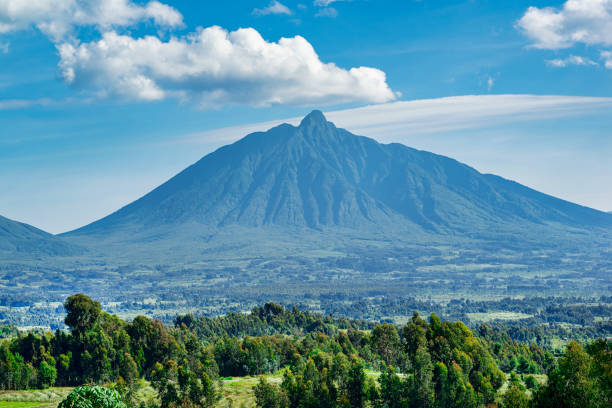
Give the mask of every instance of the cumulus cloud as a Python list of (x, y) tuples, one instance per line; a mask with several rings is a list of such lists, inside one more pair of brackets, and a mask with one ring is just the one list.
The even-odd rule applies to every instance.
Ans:
[(361, 67), (345, 70), (332, 63), (323, 63), (309, 42), (301, 36), (282, 38), (277, 42), (266, 42), (256, 30), (249, 28), (229, 32), (220, 27), (213, 26), (184, 37), (163, 41), (153, 36), (136, 38), (107, 31), (99, 41), (79, 44), (64, 43), (58, 46), (60, 57), (59, 67), (64, 80), (75, 87), (92, 91), (104, 96), (115, 96), (135, 100), (158, 100), (171, 97), (194, 101), (205, 108), (225, 104), (246, 104), (260, 106), (275, 104), (330, 104), (359, 101), (379, 103), (396, 99), (397, 95), (387, 86), (385, 73), (375, 68)]
[(561, 68), (569, 66), (570, 65), (585, 66), (589, 65), (594, 66), (600, 65), (588, 58), (580, 56), (570, 55), (569, 57), (562, 59), (557, 59), (547, 60), (547, 64), (551, 66)]
[(292, 13), (289, 8), (278, 1), (274, 0), (267, 7), (260, 9), (257, 8), (253, 10), (253, 14), (261, 16), (262, 15), (278, 14), (291, 15)]
[[(119, 97), (127, 100), (150, 101), (175, 98), (185, 101), (193, 101), (201, 107), (216, 107), (226, 104), (242, 104), (260, 106), (275, 104), (331, 104), (349, 102), (387, 102), (398, 97), (387, 85), (385, 72), (374, 68), (362, 67), (343, 69), (332, 63), (323, 63), (309, 42), (301, 36), (282, 38), (277, 42), (266, 42), (255, 29), (240, 29), (231, 33), (220, 27), (200, 28), (195, 32), (182, 37), (172, 37), (166, 41), (155, 35), (137, 38), (119, 32), (118, 28), (130, 26), (145, 21), (152, 21), (156, 26), (172, 28), (183, 26), (183, 17), (177, 10), (156, 0), (141, 3), (130, 0), (0, 0), (0, 34), (36, 27), (55, 43), (60, 59), (59, 68), (62, 79), (74, 87), (96, 97)], [(290, 10), (277, 0), (273, 0), (268, 7), (253, 12), (260, 14), (292, 14)], [(101, 34), (98, 39), (88, 42), (78, 38), (78, 27), (93, 27)], [(0, 44), (0, 52), (7, 52), (8, 48)]]
[(0, 34), (24, 29), (35, 26), (54, 41), (58, 42), (64, 40), (76, 26), (94, 26), (100, 29), (105, 30), (121, 26), (128, 26), (143, 21), (149, 20), (160, 26), (175, 27), (183, 25), (183, 17), (176, 9), (156, 1), (151, 1), (143, 5), (139, 5), (129, 0), (0, 0)]
[(547, 7), (543, 8), (529, 7), (517, 24), (518, 28), (524, 32), (532, 41), (535, 48), (546, 49), (559, 49), (568, 48), (580, 43), (590, 45), (612, 45), (612, 0), (567, 0), (561, 8)]

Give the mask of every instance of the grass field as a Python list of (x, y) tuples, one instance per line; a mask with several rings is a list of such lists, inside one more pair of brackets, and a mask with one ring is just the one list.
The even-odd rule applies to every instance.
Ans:
[(11, 391), (0, 392), (0, 408), (56, 408), (59, 403), (71, 390), (71, 388), (59, 388), (55, 387), (45, 390)]
[[(219, 408), (226, 408), (230, 407), (237, 408), (250, 408), (255, 407), (255, 400), (253, 390), (259, 381), (259, 376), (255, 377), (236, 377), (229, 379), (221, 379), (221, 398), (216, 406)], [(272, 374), (263, 376), (269, 383), (280, 384), (283, 379), (283, 372), (282, 370)], [(367, 376), (377, 380), (381, 373), (378, 371), (366, 370)]]
[(39, 402), (17, 401), (0, 401), (0, 408), (20, 408), (39, 407), (44, 406)]
[(526, 319), (533, 317), (533, 315), (518, 312), (504, 311), (491, 311), (493, 312), (481, 313), (468, 313), (466, 314), (471, 321), (484, 322), (489, 322), (497, 320), (510, 320), (508, 321)]
[[(70, 388), (52, 388), (45, 390), (13, 391), (0, 392), (0, 408), (56, 408), (59, 403), (71, 390)], [(222, 378), (219, 383), (220, 400), (216, 403), (216, 408), (255, 408), (255, 401), (253, 390), (259, 381), (259, 376), (248, 376), (244, 377)], [(145, 379), (140, 381), (136, 395), (137, 401), (146, 403), (156, 399), (156, 392)], [(282, 370), (275, 373), (262, 376), (270, 383), (281, 384), (283, 377)], [(366, 370), (366, 375), (376, 381), (380, 375), (380, 371)], [(546, 375), (535, 375), (538, 382), (542, 384), (546, 382)], [(508, 389), (508, 380), (497, 393), (501, 395)]]
[[(221, 398), (217, 405), (220, 408), (233, 407), (237, 408), (244, 407), (246, 408), (255, 407), (255, 400), (253, 390), (259, 381), (259, 377), (238, 377), (234, 378), (221, 380)], [(282, 383), (282, 372), (278, 372), (273, 374), (263, 376), (268, 382), (278, 384)]]

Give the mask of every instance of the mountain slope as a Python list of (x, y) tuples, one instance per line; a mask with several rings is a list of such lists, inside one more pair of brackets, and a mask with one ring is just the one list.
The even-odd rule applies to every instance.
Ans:
[(55, 236), (29, 225), (8, 219), (4, 217), (0, 216), (0, 252), (5, 252), (14, 255), (26, 256), (29, 255), (43, 255), (66, 256), (82, 253), (83, 249), (74, 246)]
[(286, 232), (300, 239), (295, 231), (333, 232), (352, 231), (365, 238), (379, 234), (408, 238), (426, 235), (439, 237), (460, 236), (492, 238), (529, 232), (556, 234), (561, 231), (607, 228), (612, 227), (612, 216), (549, 196), (497, 176), (482, 174), (470, 167), (449, 158), (395, 144), (384, 145), (366, 137), (356, 136), (327, 122), (321, 112), (313, 111), (296, 127), (284, 124), (265, 132), (253, 133), (231, 145), (223, 147), (205, 157), (150, 193), (107, 217), (67, 234), (69, 238), (86, 238), (119, 242), (151, 242), (179, 236), (189, 237), (231, 231), (237, 227)]

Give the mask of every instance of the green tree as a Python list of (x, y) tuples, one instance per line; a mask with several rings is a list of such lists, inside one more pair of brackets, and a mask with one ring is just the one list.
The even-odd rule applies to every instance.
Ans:
[(503, 395), (501, 404), (501, 408), (529, 408), (529, 399), (526, 394), (524, 390), (516, 386), (511, 386)]
[(416, 351), (412, 368), (412, 399), (412, 406), (416, 408), (427, 408), (433, 406), (435, 395), (433, 379), (433, 367), (430, 355), (425, 346), (419, 346)]
[(401, 341), (396, 328), (390, 324), (386, 323), (381, 325), (377, 325), (372, 332), (371, 338), (372, 348), (374, 350), (379, 354), (386, 365), (397, 365), (400, 359), (401, 347)]
[(427, 344), (426, 332), (427, 328), (427, 324), (424, 320), (420, 318), (417, 312), (414, 312), (412, 319), (403, 329), (403, 336), (405, 344), (405, 349), (410, 363), (412, 363), (417, 350), (421, 346), (426, 346)]
[(51, 357), (51, 364), (46, 361), (41, 361), (38, 371), (38, 386), (43, 389), (52, 386), (55, 382), (57, 375), (57, 371), (55, 367), (55, 362)]
[(532, 375), (528, 375), (525, 379), (525, 384), (528, 390), (529, 388), (530, 390), (536, 388), (538, 385), (537, 379)]
[(405, 408), (410, 406), (407, 396), (408, 393), (406, 389), (407, 387), (405, 383), (396, 373), (393, 367), (387, 367), (381, 374), (378, 380), (380, 387), (380, 391), (378, 397), (378, 406), (388, 408)]
[(351, 362), (348, 372), (348, 377), (346, 383), (346, 395), (351, 407), (356, 408), (364, 407), (366, 378), (363, 366), (358, 360), (354, 359)]
[(65, 321), (66, 325), (69, 326), (74, 336), (79, 337), (86, 331), (92, 328), (99, 318), (101, 311), (101, 306), (99, 302), (95, 301), (83, 294), (77, 294), (67, 298), (66, 302), (64, 304), (67, 314)]
[(288, 401), (286, 396), (282, 390), (277, 385), (268, 383), (264, 377), (260, 377), (258, 384), (254, 387), (254, 393), (257, 407), (264, 408), (283, 408), (288, 406)]
[(612, 341), (610, 340), (599, 339), (587, 346), (587, 351), (591, 357), (592, 361), (591, 372), (592, 377), (594, 378), (599, 389), (598, 397), (602, 406), (608, 407), (612, 406)]
[(559, 367), (550, 373), (548, 382), (545, 386), (540, 387), (534, 398), (534, 405), (538, 408), (572, 408), (576, 407), (585, 408), (599, 407), (597, 393), (594, 381), (590, 378), (591, 368), (591, 358), (583, 349), (579, 343), (573, 341), (568, 344), (564, 355), (559, 362)]
[(82, 386), (74, 389), (58, 406), (58, 408), (128, 408), (122, 400), (118, 392), (101, 386)]

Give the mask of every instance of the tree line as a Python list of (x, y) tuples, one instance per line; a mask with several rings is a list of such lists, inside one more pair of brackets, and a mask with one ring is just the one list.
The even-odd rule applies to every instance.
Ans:
[[(284, 370), (281, 384), (268, 383), (263, 378), (254, 390), (258, 406), (267, 408), (296, 407), (479, 407), (498, 403), (506, 407), (566, 407), (582, 405), (595, 408), (612, 406), (612, 348), (610, 341), (600, 340), (584, 348), (577, 343), (570, 343), (564, 356), (558, 359), (548, 350), (514, 341), (505, 333), (483, 326), (474, 334), (463, 323), (443, 321), (433, 313), (427, 321), (415, 313), (404, 327), (323, 316), (270, 303), (254, 309), (249, 315), (233, 314), (212, 319), (189, 315), (177, 316), (172, 327), (142, 316), (126, 321), (102, 311), (99, 303), (80, 293), (65, 301), (67, 332), (18, 334), (0, 343), (0, 389), (11, 390), (56, 386), (111, 385), (127, 407), (135, 406), (136, 382), (143, 377), (157, 390), (158, 400), (149, 407), (212, 407), (219, 399), (218, 380), (223, 377), (265, 374)], [(549, 382), (542, 386), (528, 376), (521, 382), (519, 375), (548, 374)], [(97, 388), (79, 388), (78, 393), (107, 396)], [(511, 374), (508, 389), (500, 399), (499, 390), (506, 381), (505, 372)], [(379, 373), (377, 378), (367, 374), (367, 369)]]

